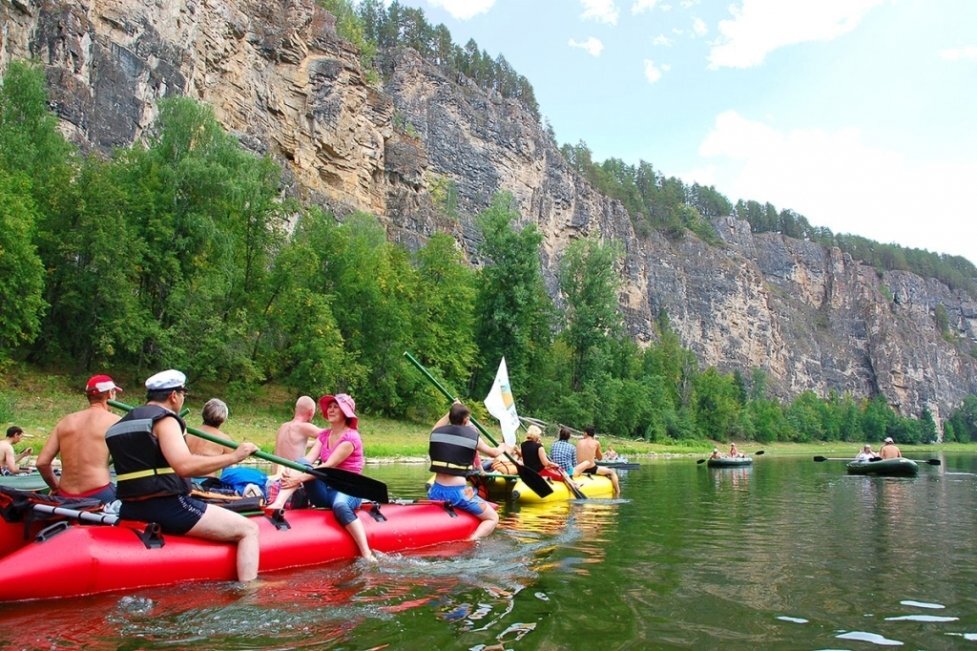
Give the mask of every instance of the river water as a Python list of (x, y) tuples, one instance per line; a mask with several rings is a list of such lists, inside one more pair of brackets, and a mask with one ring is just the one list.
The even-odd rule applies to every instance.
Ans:
[[(943, 466), (922, 466), (918, 478), (846, 477), (843, 462), (760, 456), (751, 468), (709, 469), (691, 459), (645, 461), (639, 469), (622, 472), (623, 499), (586, 500), (547, 508), (503, 506), (501, 529), (478, 545), (456, 544), (421, 555), (383, 555), (378, 567), (354, 562), (266, 575), (254, 586), (206, 583), (66, 600), (0, 605), (0, 649), (535, 649), (868, 649), (886, 647), (938, 649), (977, 648), (977, 456), (945, 456)], [(422, 498), (426, 469), (419, 465), (368, 466), (367, 473), (388, 483), (392, 497)]]

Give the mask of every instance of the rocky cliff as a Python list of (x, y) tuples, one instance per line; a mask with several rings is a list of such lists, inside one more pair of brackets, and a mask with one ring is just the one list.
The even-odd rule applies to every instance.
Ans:
[[(441, 229), (453, 233), (468, 253), (475, 251), (472, 219), (500, 189), (512, 193), (526, 222), (535, 222), (546, 236), (542, 257), (551, 287), (561, 253), (571, 239), (592, 234), (622, 242), (626, 253), (620, 302), (633, 335), (642, 342), (655, 339), (655, 317), (664, 309), (682, 340), (704, 363), (726, 370), (760, 368), (768, 372), (770, 388), (785, 397), (809, 388), (823, 395), (832, 389), (861, 396), (881, 393), (904, 414), (915, 415), (928, 406), (938, 420), (977, 388), (977, 361), (969, 354), (977, 340), (977, 301), (937, 282), (901, 272), (879, 273), (834, 249), (773, 234), (752, 235), (747, 224), (730, 217), (715, 222), (724, 245), (710, 246), (691, 236), (674, 243), (657, 234), (639, 239), (622, 205), (599, 194), (567, 166), (551, 136), (519, 104), (479, 89), (466, 79), (448, 76), (407, 50), (387, 59), (383, 88), (369, 85), (353, 49), (337, 37), (333, 18), (309, 0), (192, 0), (172, 3), (153, 0), (0, 0), (0, 73), (12, 59), (36, 58), (45, 65), (53, 106), (67, 135), (87, 149), (105, 151), (134, 142), (152, 122), (159, 98), (180, 93), (211, 104), (220, 122), (250, 149), (275, 156), (287, 171), (293, 193), (341, 212), (356, 209), (378, 214), (392, 239), (413, 247)], [(440, 210), (437, 187), (457, 190), (457, 205), (450, 211)], [(935, 315), (939, 305), (949, 315), (950, 332), (940, 332)]]

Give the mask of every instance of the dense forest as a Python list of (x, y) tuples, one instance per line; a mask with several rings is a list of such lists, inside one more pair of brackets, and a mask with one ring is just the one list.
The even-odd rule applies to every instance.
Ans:
[[(225, 383), (230, 395), (245, 396), (263, 383), (279, 383), (299, 392), (350, 391), (368, 413), (431, 418), (441, 400), (402, 356), (408, 350), (459, 392), (477, 403), (486, 393), (504, 355), (521, 413), (582, 427), (591, 424), (610, 434), (654, 440), (728, 439), (878, 441), (888, 435), (903, 443), (935, 439), (934, 420), (925, 412), (917, 419), (899, 417), (883, 399), (803, 393), (787, 405), (768, 397), (762, 370), (728, 374), (699, 366), (693, 353), (683, 348), (665, 313), (658, 315), (658, 342), (642, 350), (626, 334), (616, 300), (619, 280), (613, 269), (621, 254), (615, 244), (592, 239), (576, 241), (564, 255), (557, 278), (566, 313), (559, 317), (544, 285), (540, 259), (541, 233), (532, 225), (516, 228), (521, 221), (508, 196), (501, 193), (477, 219), (483, 267), (473, 270), (450, 235), (436, 234), (414, 254), (390, 242), (375, 215), (355, 214), (340, 221), (317, 208), (281, 198), (282, 171), (270, 158), (252, 155), (220, 127), (209, 108), (185, 98), (164, 100), (148, 139), (108, 156), (83, 155), (58, 133), (56, 117), (48, 111), (43, 74), (37, 67), (12, 62), (0, 86), (0, 269), (0, 365), (16, 362), (140, 376), (162, 367), (179, 367), (192, 378)], [(964, 441), (977, 440), (976, 397), (951, 419), (946, 435)]]
[[(966, 258), (878, 242), (852, 234), (835, 234), (828, 228), (811, 226), (805, 217), (789, 209), (779, 210), (768, 202), (748, 200), (733, 204), (713, 187), (686, 183), (675, 177), (668, 177), (643, 160), (634, 166), (613, 157), (602, 162), (594, 161), (586, 142), (564, 144), (560, 149), (571, 166), (605, 195), (621, 201), (629, 213), (638, 236), (658, 231), (673, 239), (682, 238), (689, 230), (710, 244), (719, 245), (720, 241), (709, 220), (713, 217), (733, 215), (748, 222), (754, 233), (777, 232), (794, 238), (814, 241), (829, 247), (836, 246), (856, 259), (882, 270), (901, 270), (936, 279), (953, 289), (962, 289), (977, 298), (977, 268)], [(442, 24), (431, 26), (420, 9), (405, 7), (395, 0), (386, 7), (382, 0), (361, 0), (354, 5), (350, 0), (319, 0), (320, 4), (336, 16), (339, 34), (360, 48), (363, 67), (378, 77), (384, 69), (383, 52), (395, 57), (397, 48), (408, 47), (452, 74), (470, 79), (480, 87), (517, 100), (538, 120), (542, 119), (532, 86), (500, 55), (493, 57), (471, 39), (462, 47), (453, 43), (450, 31)]]

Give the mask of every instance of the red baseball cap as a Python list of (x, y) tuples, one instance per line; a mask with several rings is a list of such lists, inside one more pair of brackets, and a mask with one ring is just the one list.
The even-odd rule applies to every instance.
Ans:
[(86, 387), (86, 393), (93, 394), (102, 393), (114, 390), (122, 392), (124, 390), (113, 382), (113, 380), (110, 376), (102, 374), (93, 376), (88, 380)]

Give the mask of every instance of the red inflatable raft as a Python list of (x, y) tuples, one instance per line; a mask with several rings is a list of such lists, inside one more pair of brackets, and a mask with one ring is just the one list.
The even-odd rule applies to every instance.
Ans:
[[(159, 533), (144, 523), (121, 521), (115, 524), (98, 524), (86, 521), (107, 516), (86, 513), (84, 518), (76, 517), (56, 522), (0, 521), (0, 601), (69, 597), (196, 581), (235, 581), (235, 545)], [(327, 509), (286, 510), (281, 518), (255, 514), (260, 530), (260, 572), (264, 572), (358, 558), (355, 543)], [(469, 538), (480, 521), (467, 513), (446, 508), (441, 502), (366, 504), (357, 512), (373, 550), (386, 553), (402, 552)]]

